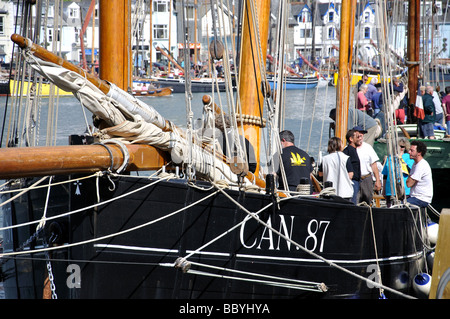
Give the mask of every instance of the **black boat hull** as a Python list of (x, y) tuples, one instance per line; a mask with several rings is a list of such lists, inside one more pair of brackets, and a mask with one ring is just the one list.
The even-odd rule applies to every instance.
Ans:
[[(416, 230), (421, 228), (417, 212), (406, 209), (372, 209), (351, 205), (340, 199), (292, 199), (276, 202), (272, 196), (257, 193), (226, 190), (227, 196), (207, 183), (198, 183), (194, 188), (183, 180), (158, 181), (141, 178), (124, 177), (113, 181), (115, 189), (110, 191), (111, 181), (101, 178), (100, 201), (112, 200), (106, 204), (46, 222), (45, 233), (47, 238), (57, 238), (52, 246), (71, 243), (71, 247), (60, 246), (46, 255), (42, 252), (4, 257), (3, 271), (6, 277), (4, 285), (6, 298), (42, 298), (44, 280), (49, 274), (45, 260), (50, 259), (58, 298), (275, 298), (378, 298), (381, 292), (370, 284), (376, 277), (375, 266), (380, 265), (382, 284), (406, 294), (412, 294), (411, 280), (423, 267), (423, 247)], [(98, 203), (95, 179), (52, 188), (47, 217)], [(25, 197), (3, 207), (5, 225), (17, 224), (41, 218), (45, 206), (46, 190), (35, 190)], [(36, 225), (5, 230), (4, 243), (5, 253), (21, 250), (21, 246), (33, 235)], [(258, 215), (270, 228), (265, 227), (249, 215), (267, 207)], [(179, 257), (187, 257), (178, 268), (172, 267)], [(32, 243), (31, 249), (39, 248), (43, 243), (39, 239)], [(329, 289), (325, 292), (315, 289), (322, 283)], [(399, 298), (398, 294), (384, 291), (389, 298)], [(94, 240), (86, 244), (74, 245), (87, 240)], [(325, 260), (320, 260), (313, 254), (321, 255)], [(364, 281), (359, 276), (369, 279)]]

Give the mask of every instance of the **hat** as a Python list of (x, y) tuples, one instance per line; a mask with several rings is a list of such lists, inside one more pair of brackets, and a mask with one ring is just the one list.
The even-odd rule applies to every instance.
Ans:
[(354, 129), (353, 130), (357, 131), (364, 134), (368, 132), (365, 130), (360, 126), (356, 126), (352, 128)]
[(336, 116), (336, 108), (332, 108), (334, 109), (330, 110), (329, 117), (334, 120), (335, 120)]

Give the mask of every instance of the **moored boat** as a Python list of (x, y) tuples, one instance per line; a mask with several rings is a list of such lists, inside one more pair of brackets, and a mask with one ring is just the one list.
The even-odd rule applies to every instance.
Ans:
[[(151, 106), (126, 93), (128, 73), (118, 74), (103, 66), (113, 66), (114, 70), (126, 70), (127, 60), (120, 66), (112, 62), (128, 41), (107, 41), (107, 35), (118, 37), (129, 33), (110, 29), (127, 23), (120, 20), (128, 7), (120, 0), (100, 0), (102, 42), (100, 79), (90, 77), (68, 62), (55, 63), (58, 59), (24, 37), (13, 34), (13, 39), (28, 56), (32, 54), (37, 58), (25, 61), (35, 70), (46, 74), (59, 86), (72, 92), (95, 117), (96, 134), (71, 138), (72, 145), (57, 147), (13, 147), (0, 150), (3, 160), (0, 169), (0, 177), (9, 181), (2, 191), (4, 250), (1, 255), (5, 277), (4, 287), (7, 298), (217, 298), (225, 299), (270, 298), (413, 298), (413, 278), (424, 271), (427, 244), (425, 212), (406, 205), (390, 208), (357, 206), (327, 190), (316, 189), (315, 194), (279, 191), (269, 173), (265, 175), (261, 167), (260, 144), (263, 125), (273, 125), (274, 141), (279, 140), (277, 122), (261, 120), (265, 105), (274, 106), (268, 91), (260, 89), (266, 84), (263, 73), (265, 60), (257, 58), (266, 51), (271, 1), (247, 1), (242, 28), (242, 56), (237, 85), (239, 96), (238, 105), (229, 105), (233, 128), (242, 134), (255, 149), (256, 169), (250, 173), (244, 151), (249, 151), (238, 142), (236, 153), (227, 156), (205, 132), (212, 127), (215, 117), (222, 117), (224, 110), (205, 98), (205, 121), (199, 131), (193, 131), (189, 120), (185, 131), (160, 116)], [(346, 3), (342, 15), (348, 20), (351, 15), (350, 4)], [(136, 176), (130, 172), (151, 171), (151, 177)], [(193, 119), (186, 93), (186, 117)], [(337, 133), (345, 131), (346, 121), (339, 121)], [(344, 112), (349, 103), (339, 103)], [(226, 85), (228, 95), (234, 87)], [(343, 27), (342, 36), (349, 38)]]
[[(173, 89), (173, 93), (184, 93), (186, 90), (186, 80), (182, 77), (173, 78), (167, 77), (159, 77), (151, 76), (151, 82), (156, 86), (160, 88), (169, 87)], [(191, 92), (195, 93), (202, 92), (211, 92), (212, 88), (216, 88), (216, 81), (211, 78), (194, 78), (190, 80)], [(217, 85), (220, 92), (225, 92), (225, 81), (221, 78), (217, 78)]]
[[(288, 90), (309, 89), (317, 87), (319, 82), (319, 78), (316, 76), (306, 76), (302, 77), (298, 76), (299, 77), (293, 76), (287, 76), (283, 81), (283, 86)], [(274, 87), (274, 78), (272, 77), (267, 79), (272, 90)]]
[(171, 87), (167, 87), (159, 88), (155, 87), (153, 83), (149, 81), (143, 80), (134, 80), (133, 83), (132, 94), (135, 96), (167, 96), (172, 94), (173, 90)]

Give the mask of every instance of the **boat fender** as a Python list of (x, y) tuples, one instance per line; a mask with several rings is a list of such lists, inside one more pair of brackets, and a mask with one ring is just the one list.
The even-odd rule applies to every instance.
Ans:
[(398, 275), (396, 279), (394, 281), (393, 287), (397, 290), (401, 290), (407, 288), (409, 280), (409, 277), (407, 272), (405, 271), (401, 271)]
[(175, 268), (179, 268), (184, 272), (182, 273), (187, 273), (189, 270), (191, 266), (191, 263), (187, 261), (184, 257), (178, 257), (175, 262), (174, 265)]
[(438, 235), (439, 226), (437, 223), (429, 221), (427, 225), (427, 232), (429, 241), (433, 244), (436, 244)]
[(429, 274), (425, 273), (420, 273), (415, 276), (413, 282), (413, 288), (417, 294), (421, 296), (428, 296), (430, 291), (431, 285), (431, 277)]

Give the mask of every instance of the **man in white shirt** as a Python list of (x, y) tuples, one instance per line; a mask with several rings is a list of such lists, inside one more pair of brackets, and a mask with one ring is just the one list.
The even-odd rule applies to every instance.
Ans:
[(411, 169), (410, 174), (406, 181), (406, 185), (411, 188), (410, 193), (410, 197), (406, 200), (410, 203), (420, 207), (427, 207), (429, 203), (431, 203), (433, 195), (433, 187), (431, 167), (424, 157), (427, 151), (427, 146), (421, 141), (415, 140), (411, 142), (411, 146), (409, 150), (410, 158), (414, 160), (414, 163)]
[[(365, 202), (370, 205), (372, 204), (373, 196), (374, 191), (378, 191), (381, 190), (381, 181), (377, 163), (379, 160), (378, 156), (371, 145), (363, 141), (364, 135), (367, 131), (363, 130), (363, 128), (359, 126), (353, 128), (353, 130), (358, 131), (360, 135), (359, 140), (357, 144), (357, 153), (360, 160), (361, 177), (359, 194), (358, 199), (358, 203)], [(376, 178), (375, 179), (375, 185), (372, 178), (372, 177)]]
[(437, 123), (442, 126), (443, 124), (443, 112), (442, 103), (438, 92), (436, 92), (433, 88), (433, 93), (432, 93), (434, 105), (435, 105), (436, 117), (435, 123)]

